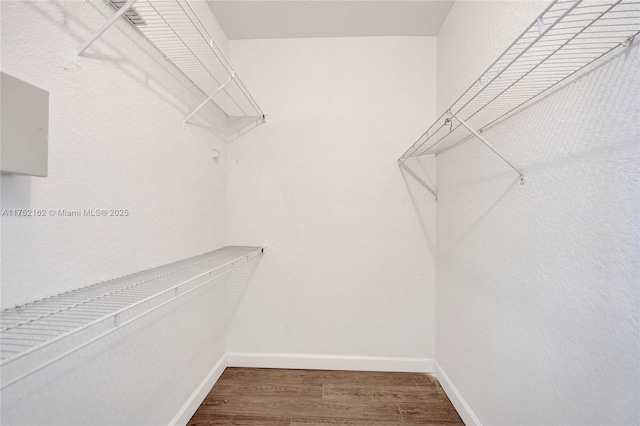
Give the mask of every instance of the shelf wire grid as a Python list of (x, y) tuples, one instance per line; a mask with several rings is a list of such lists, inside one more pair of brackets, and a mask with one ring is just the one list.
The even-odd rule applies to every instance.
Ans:
[(264, 253), (261, 247), (230, 246), (215, 251), (141, 272), (103, 282), (6, 310), (0, 311), (0, 367), (2, 371), (2, 381), (0, 388), (5, 388), (132, 322), (213, 281), (223, 279), (239, 268), (253, 263)]
[(158, 50), (208, 96), (213, 95), (227, 80), (231, 79), (212, 100), (228, 117), (255, 117), (264, 119), (264, 114), (250, 93), (234, 71), (231, 65), (198, 15), (187, 0), (139, 0), (133, 5), (142, 22), (134, 25)]
[(401, 162), (411, 157), (441, 153), (470, 139), (474, 136), (452, 116), (462, 119), (471, 127), (481, 132), (576, 73), (619, 47), (628, 45), (640, 31), (640, 0), (557, 0), (550, 4), (543, 12), (505, 51), (400, 158)]

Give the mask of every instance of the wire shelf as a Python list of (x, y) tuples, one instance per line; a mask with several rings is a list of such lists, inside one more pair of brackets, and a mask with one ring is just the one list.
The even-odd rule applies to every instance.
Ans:
[(555, 0), (544, 11), (506, 50), (398, 160), (402, 165), (408, 158), (441, 153), (475, 137), (483, 141), (489, 148), (494, 149), (481, 137), (482, 132), (527, 103), (618, 47), (628, 45), (640, 31), (640, 0)]
[(82, 45), (77, 52), (79, 56), (105, 31), (118, 19), (123, 16), (153, 45), (195, 85), (206, 95), (207, 99), (184, 119), (185, 123), (206, 104), (210, 101), (215, 103), (231, 123), (244, 122), (251, 123), (265, 120), (265, 115), (236, 73), (218, 45), (188, 0), (110, 0), (110, 4), (117, 12), (97, 34)]
[(0, 311), (0, 363), (2, 382), (0, 388), (5, 388), (83, 348), (122, 327), (176, 300), (258, 258), (263, 254), (263, 247), (228, 246), (205, 254), (123, 277), (107, 281), (37, 301), (18, 307)]

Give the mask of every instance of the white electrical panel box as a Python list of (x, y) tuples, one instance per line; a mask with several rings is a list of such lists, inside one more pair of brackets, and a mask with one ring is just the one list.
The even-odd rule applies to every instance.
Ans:
[(48, 130), (49, 108), (49, 92), (11, 76), (0, 72), (0, 171), (3, 173), (46, 177), (48, 173)]

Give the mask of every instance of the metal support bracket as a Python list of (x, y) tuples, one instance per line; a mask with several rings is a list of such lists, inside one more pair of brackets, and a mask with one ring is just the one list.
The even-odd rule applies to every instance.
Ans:
[(520, 184), (523, 185), (524, 183), (524, 176), (522, 172), (517, 168), (508, 160), (499, 153), (480, 133), (471, 127), (463, 120), (458, 117), (453, 113), (449, 112), (452, 118), (456, 119), (460, 124), (468, 130), (495, 154), (515, 171), (520, 175)]
[(412, 170), (401, 160), (399, 160), (398, 163), (400, 167), (408, 173), (415, 179), (431, 193), (433, 194), (436, 200), (437, 200), (437, 192), (433, 189), (421, 178)]
[(628, 37), (628, 38), (623, 41), (622, 46), (626, 48), (627, 47), (634, 41), (635, 35), (635, 34)]
[(188, 120), (194, 115), (210, 101), (214, 98), (214, 96), (222, 90), (229, 83), (235, 78), (235, 71), (232, 71), (231, 75), (228, 80), (223, 83), (216, 91), (203, 102), (192, 112), (184, 119), (183, 123), (183, 127), (187, 125)]
[(542, 16), (537, 19), (538, 30), (539, 34), (543, 34), (546, 32), (547, 26), (545, 25), (543, 17)]
[(134, 4), (137, 0), (128, 0), (105, 24), (97, 33), (84, 43), (80, 46), (76, 53), (76, 56), (81, 56), (86, 50), (90, 46), (108, 29), (122, 16), (132, 8)]

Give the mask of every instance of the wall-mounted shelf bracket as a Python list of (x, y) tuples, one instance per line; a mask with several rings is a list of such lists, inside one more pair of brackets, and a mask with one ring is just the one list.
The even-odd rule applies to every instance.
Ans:
[(450, 111), (449, 112), (450, 117), (457, 121), (465, 128), (470, 132), (488, 148), (503, 161), (519, 174), (520, 178), (520, 185), (524, 184), (524, 177), (523, 173), (493, 147), (480, 133), (468, 125), (465, 121), (461, 119)]
[(537, 19), (538, 31), (539, 35), (543, 35), (546, 31), (547, 28), (544, 22), (544, 18), (545, 17), (541, 16)]
[(215, 90), (216, 91), (203, 102), (192, 112), (184, 119), (183, 123), (183, 127), (185, 127), (189, 119), (194, 115), (209, 102), (212, 101), (216, 94), (223, 90), (227, 84), (234, 80), (235, 76), (235, 71), (232, 71), (230, 76), (228, 80), (227, 80)]
[(76, 56), (80, 56), (107, 30), (119, 19), (132, 8), (134, 4), (137, 0), (128, 0), (123, 7), (120, 8), (104, 25), (101, 29), (97, 32), (88, 40), (80, 46), (76, 53)]
[(430, 186), (419, 176), (409, 167), (405, 164), (403, 160), (398, 160), (398, 162), (399, 166), (413, 177), (419, 183), (426, 188), (429, 192), (433, 194), (436, 200), (437, 200), (437, 193), (435, 189), (434, 189)]

